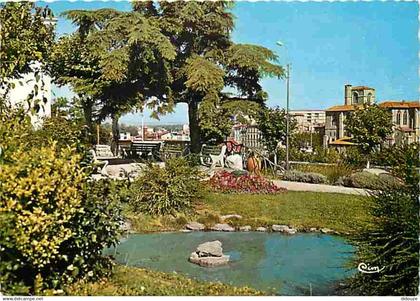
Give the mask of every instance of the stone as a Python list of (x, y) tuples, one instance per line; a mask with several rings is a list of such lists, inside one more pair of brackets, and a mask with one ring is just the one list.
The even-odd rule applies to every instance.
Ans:
[(206, 242), (202, 244), (201, 244), (197, 247), (196, 252), (197, 253), (199, 257), (203, 257), (210, 256), (219, 257), (223, 256), (222, 244), (220, 241), (216, 240), (217, 241)]
[(328, 228), (324, 228), (320, 229), (321, 233), (326, 234), (330, 234), (334, 232), (334, 231)]
[(285, 225), (272, 225), (272, 228), (273, 232), (286, 232), (290, 229), (289, 226)]
[(267, 232), (267, 229), (264, 227), (259, 227), (255, 229), (257, 230), (255, 231), (262, 232)]
[(296, 234), (297, 232), (297, 230), (286, 225), (272, 225), (272, 228), (273, 232), (279, 232), (287, 234)]
[(189, 258), (189, 261), (195, 264), (205, 267), (211, 267), (223, 265), (228, 263), (230, 259), (229, 255), (223, 255), (222, 243), (217, 240), (203, 243), (198, 246), (195, 252), (192, 252)]
[(188, 233), (192, 232), (192, 230), (186, 229), (181, 229), (178, 231), (184, 233)]
[(189, 258), (189, 261), (195, 264), (197, 264), (204, 267), (211, 267), (224, 265), (228, 263), (230, 259), (230, 255), (224, 255), (220, 257), (199, 257), (197, 253), (193, 252)]
[(224, 215), (220, 216), (220, 219), (223, 220), (232, 218), (241, 219), (242, 219), (242, 216), (237, 214), (231, 214), (227, 215)]
[(235, 230), (234, 228), (227, 224), (217, 223), (219, 224), (215, 224), (211, 229), (211, 230), (216, 231), (230, 232), (234, 232)]
[(185, 227), (186, 229), (194, 231), (201, 231), (205, 229), (205, 226), (203, 224), (196, 222), (190, 222), (192, 223), (188, 223)]
[(239, 228), (240, 231), (247, 232), (251, 231), (252, 227), (248, 225), (244, 226), (243, 226)]
[(313, 227), (309, 229), (309, 232), (318, 232), (318, 229), (317, 228), (313, 228)]

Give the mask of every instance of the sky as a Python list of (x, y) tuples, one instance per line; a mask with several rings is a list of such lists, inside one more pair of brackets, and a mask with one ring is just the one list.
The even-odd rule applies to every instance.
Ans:
[[(279, 56), (280, 65), (291, 64), (290, 90), (290, 109), (325, 109), (331, 106), (343, 104), (344, 84), (363, 85), (376, 88), (376, 100), (417, 100), (419, 91), (418, 32), (418, 6), (416, 2), (297, 2), (237, 2), (232, 12), (236, 16), (235, 29), (232, 36), (234, 42), (262, 45), (275, 51)], [(80, 1), (70, 2), (60, 1), (46, 3), (38, 2), (39, 6), (47, 3), (57, 17), (63, 11), (71, 9), (94, 9), (110, 7), (120, 10), (130, 10), (130, 3), (125, 1), (113, 2), (84, 2)], [(284, 107), (286, 102), (286, 84), (284, 80), (273, 78), (262, 80), (262, 86), (269, 94), (268, 105)], [(174, 113), (162, 117), (159, 124), (188, 123), (187, 107), (181, 104), (177, 106)], [(58, 34), (62, 35), (71, 32), (75, 29), (69, 21), (59, 17), (57, 27)], [(120, 120), (125, 123), (141, 124), (140, 114), (128, 114)], [(64, 88), (53, 88), (54, 96), (69, 96), (71, 92)], [(145, 122), (157, 124), (156, 120), (149, 118), (146, 111)], [(286, 47), (277, 46), (275, 41), (281, 41)]]

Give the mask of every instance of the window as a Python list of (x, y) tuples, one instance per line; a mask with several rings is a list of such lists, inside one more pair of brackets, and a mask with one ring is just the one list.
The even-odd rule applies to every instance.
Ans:
[(358, 102), (358, 93), (357, 92), (353, 92), (353, 102), (352, 100), (353, 104), (357, 104)]
[(372, 93), (368, 93), (367, 98), (367, 102), (370, 103), (371, 103), (372, 97)]
[(406, 109), (403, 114), (403, 125), (408, 125), (408, 113)]
[(396, 124), (399, 125), (400, 125), (401, 121), (401, 113), (402, 112), (398, 111), (396, 117)]

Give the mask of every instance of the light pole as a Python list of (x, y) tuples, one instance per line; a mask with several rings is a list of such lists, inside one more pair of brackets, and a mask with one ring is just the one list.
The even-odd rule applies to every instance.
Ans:
[[(289, 170), (289, 140), (290, 132), (289, 134), (290, 126), (289, 106), (290, 98), (290, 64), (289, 62), (286, 66), (286, 86), (287, 84), (286, 93), (286, 143), (286, 170)], [(278, 41), (276, 44), (281, 47), (285, 47), (287, 51), (287, 49), (286, 44), (285, 46), (282, 42)]]

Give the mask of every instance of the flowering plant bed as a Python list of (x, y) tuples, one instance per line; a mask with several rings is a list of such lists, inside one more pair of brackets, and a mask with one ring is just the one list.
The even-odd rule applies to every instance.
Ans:
[(272, 182), (259, 175), (245, 174), (237, 174), (226, 171), (219, 171), (212, 176), (208, 182), (212, 190), (216, 192), (230, 193), (247, 193), (270, 194), (285, 192), (286, 189), (277, 186)]

